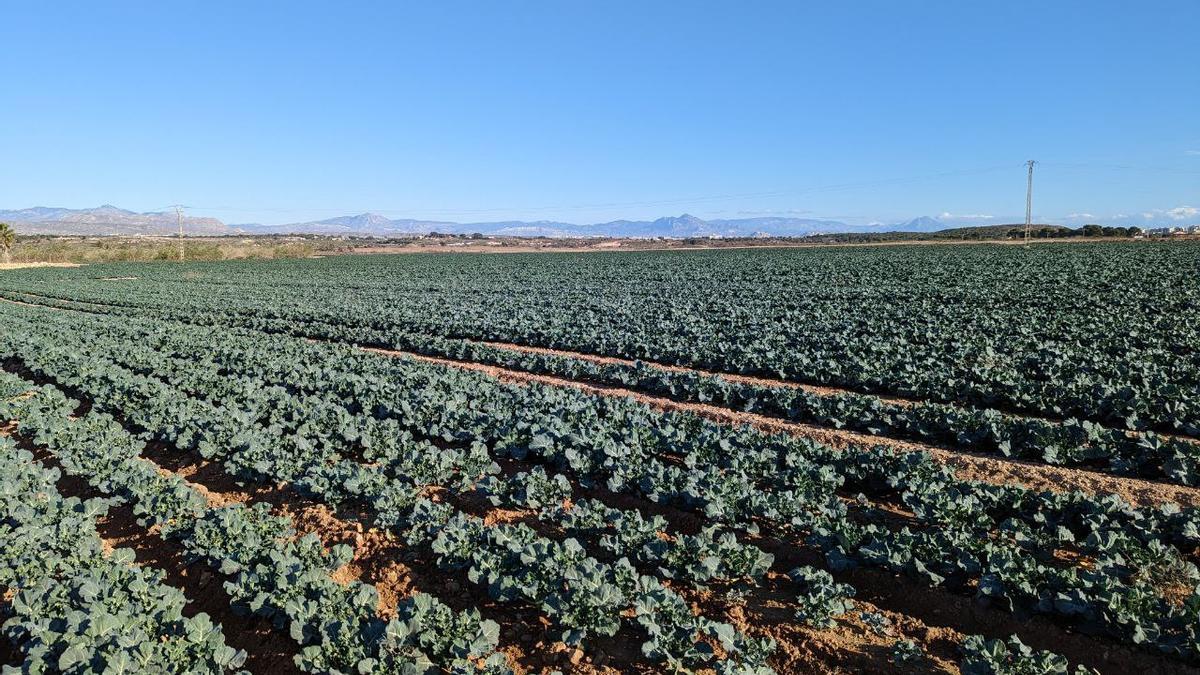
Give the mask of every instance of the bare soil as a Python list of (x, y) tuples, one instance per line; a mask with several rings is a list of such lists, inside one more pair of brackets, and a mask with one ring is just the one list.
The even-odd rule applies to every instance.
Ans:
[[(924, 587), (907, 578), (872, 569), (861, 569), (837, 575), (857, 588), (861, 598), (933, 628), (923, 635), (927, 652), (931, 641), (958, 644), (954, 638), (976, 633), (998, 638), (1018, 633), (1026, 644), (1066, 655), (1072, 662), (1088, 664), (1106, 673), (1192, 673), (1200, 671), (1156, 655), (1118, 645), (1070, 630), (1040, 616), (1021, 620), (1009, 613), (979, 606), (969, 597), (952, 594), (942, 589)], [(1157, 503), (1169, 495), (1185, 503), (1200, 504), (1200, 490), (1090, 472), (966, 454), (915, 444), (896, 443), (894, 448), (879, 447), (881, 451), (925, 450), (956, 468), (961, 478), (1001, 484), (1024, 483), (1033, 488), (1060, 491), (1074, 489), (1118, 493), (1136, 503)], [(436, 363), (482, 372), (506, 382), (571, 387), (599, 395), (627, 397), (662, 410), (692, 412), (721, 423), (746, 424), (766, 431), (792, 433), (840, 447), (878, 443), (878, 438), (793, 424), (759, 416), (701, 404), (685, 404), (612, 387), (601, 387), (559, 378), (387, 350), (362, 348), (369, 352)], [(765, 539), (753, 541), (776, 556), (778, 570), (780, 561), (819, 565), (823, 564), (811, 551), (787, 542)], [(850, 672), (896, 672), (878, 652)], [(623, 495), (612, 499), (629, 499), (628, 506), (650, 513), (667, 514), (674, 510)], [(828, 654), (822, 654), (821, 671), (827, 671), (835, 660)], [(676, 522), (684, 529), (695, 514), (682, 514)], [(796, 626), (762, 628), (778, 631), (796, 630)], [(785, 672), (809, 672), (798, 660), (798, 670)]]
[(1027, 243), (1022, 240), (1005, 239), (986, 239), (970, 240), (936, 239), (866, 242), (807, 242), (774, 237), (757, 242), (744, 238), (733, 240), (701, 240), (705, 243), (691, 243), (687, 240), (625, 239), (532, 239), (524, 238), (471, 240), (467, 239), (425, 239), (366, 246), (351, 246), (344, 249), (322, 252), (328, 255), (349, 254), (510, 253), (587, 253), (761, 249), (851, 248), (867, 247), (992, 245), (1014, 246), (1098, 242), (1111, 242), (1112, 238), (1073, 237), (1068, 239), (1040, 239)]
[[(548, 623), (534, 612), (492, 602), (466, 581), (440, 572), (427, 561), (405, 559), (408, 553), (392, 538), (365, 528), (361, 519), (300, 498), (285, 485), (246, 488), (227, 476), (219, 466), (192, 458), (162, 465), (193, 482), (214, 506), (251, 500), (267, 500), (279, 514), (291, 516), (299, 532), (315, 532), (327, 546), (345, 542), (356, 549), (353, 561), (333, 576), (343, 584), (357, 578), (379, 587), (381, 615), (420, 586), (431, 589), (452, 607), (477, 606), (501, 623), (503, 649), (518, 672), (545, 672), (557, 668), (573, 672), (652, 672), (637, 657), (637, 637), (627, 631), (584, 652), (568, 649), (550, 635)], [(1114, 645), (1039, 618), (1023, 621), (939, 589), (930, 589), (876, 570), (858, 570), (840, 575), (859, 589), (862, 611), (879, 611), (891, 618), (896, 635), (916, 640), (932, 657), (923, 672), (954, 672), (953, 660), (963, 632), (1000, 636), (1017, 632), (1027, 644), (1064, 653), (1074, 661), (1093, 665), (1105, 672), (1197, 672), (1193, 669), (1148, 653)], [(1139, 505), (1169, 501), (1200, 506), (1200, 491), (1154, 482), (965, 453), (937, 447), (793, 423), (704, 404), (682, 403), (625, 389), (389, 350), (365, 349), (372, 352), (483, 372), (506, 382), (570, 387), (599, 395), (627, 397), (662, 410), (690, 412), (721, 423), (749, 425), (772, 433), (790, 433), (815, 439), (836, 447), (890, 445), (879, 451), (924, 450), (955, 468), (961, 477), (1000, 484), (1022, 483), (1039, 489), (1114, 492)], [(777, 667), (782, 672), (900, 672), (886, 660), (894, 636), (876, 636), (853, 611), (837, 629), (811, 630), (793, 621), (795, 606), (774, 571), (763, 586), (742, 597), (679, 588), (699, 612), (729, 622), (753, 635), (772, 635), (780, 644)], [(811, 561), (811, 553), (792, 543), (764, 539), (756, 542), (777, 556), (777, 566)], [(526, 522), (527, 513), (483, 508), (487, 523)], [(611, 492), (607, 499), (650, 512), (672, 510)], [(688, 530), (696, 526), (694, 514), (673, 514), (672, 520)], [(150, 531), (143, 546), (161, 547), (163, 542)], [(114, 534), (113, 545), (130, 545)], [(178, 578), (194, 585), (184, 572)]]
[(58, 262), (16, 262), (4, 263), (0, 262), (0, 270), (11, 270), (27, 268), (48, 267), (77, 267), (81, 265), (76, 263)]
[[(96, 522), (104, 550), (109, 554), (117, 548), (129, 548), (136, 554), (134, 563), (165, 572), (164, 583), (181, 590), (188, 601), (183, 610), (184, 616), (191, 617), (203, 612), (222, 627), (227, 645), (247, 652), (246, 669), (258, 673), (300, 673), (293, 661), (299, 646), (286, 636), (276, 631), (268, 620), (250, 615), (241, 616), (233, 612), (230, 599), (223, 586), (223, 578), (204, 563), (187, 563), (181, 547), (161, 537), (157, 526), (148, 528), (138, 524), (136, 516), (128, 505), (110, 506), (106, 515)], [(32, 452), (37, 460), (50, 467), (59, 468), (61, 475), (57, 486), (60, 494), (86, 499), (104, 496), (81, 479), (67, 475), (52, 453), (43, 448), (35, 446), (20, 436), (13, 436), (20, 446)]]
[[(928, 403), (932, 401), (895, 395), (862, 392), (851, 388), (831, 385), (819, 385), (777, 378), (727, 373), (645, 360), (640, 360), (643, 365), (669, 372), (688, 373), (723, 379), (729, 382), (765, 388), (783, 388), (798, 389), (821, 396), (833, 396), (847, 394), (872, 397), (885, 403), (905, 407)], [(597, 355), (568, 350), (539, 347), (499, 341), (474, 341), (481, 344), (505, 350), (537, 354), (560, 356), (599, 364), (633, 366), (637, 361), (623, 358)], [(1045, 415), (1038, 415), (1012, 409), (996, 408), (997, 412), (1014, 419), (1029, 419), (1055, 423), (1063, 422), (1064, 418)], [(1160, 436), (1196, 443), (1200, 443), (1199, 439), (1176, 433), (1155, 432)], [(1142, 432), (1120, 429), (1129, 436), (1141, 436)]]
[(1138, 506), (1150, 506), (1171, 501), (1183, 506), (1200, 506), (1200, 489), (1161, 482), (1113, 475), (1082, 468), (1057, 467), (1039, 463), (968, 452), (921, 443), (791, 422), (758, 414), (741, 412), (709, 404), (680, 402), (623, 388), (581, 382), (555, 376), (534, 374), (482, 364), (427, 356), (402, 351), (362, 347), (364, 351), (450, 366), (484, 373), (503, 381), (520, 384), (534, 383), (552, 386), (569, 387), (597, 395), (629, 398), (660, 410), (692, 413), (720, 423), (750, 426), (771, 433), (787, 433), (812, 439), (839, 449), (852, 446), (874, 448), (882, 452), (925, 451), (939, 461), (954, 467), (959, 478), (1002, 485), (1017, 484), (1033, 489), (1060, 492), (1078, 490), (1094, 494), (1113, 493)]

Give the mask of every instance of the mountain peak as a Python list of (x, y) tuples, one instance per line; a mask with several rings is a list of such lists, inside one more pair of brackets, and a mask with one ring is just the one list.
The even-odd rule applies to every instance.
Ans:
[(85, 209), (85, 211), (100, 214), (111, 214), (134, 215), (135, 212), (123, 209), (110, 204), (104, 204), (93, 209)]
[(904, 222), (895, 224), (893, 228), (902, 231), (925, 232), (936, 231), (948, 227), (942, 221), (934, 217), (928, 216), (921, 216)]

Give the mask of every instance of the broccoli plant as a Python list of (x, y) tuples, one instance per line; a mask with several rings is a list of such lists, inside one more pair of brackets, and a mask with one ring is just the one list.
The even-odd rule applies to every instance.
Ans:
[(797, 598), (799, 606), (796, 617), (811, 627), (827, 628), (836, 625), (835, 617), (850, 611), (854, 605), (852, 598), (855, 590), (850, 585), (837, 583), (828, 572), (810, 567), (799, 567), (789, 572), (788, 576), (794, 582), (800, 585), (802, 589)]

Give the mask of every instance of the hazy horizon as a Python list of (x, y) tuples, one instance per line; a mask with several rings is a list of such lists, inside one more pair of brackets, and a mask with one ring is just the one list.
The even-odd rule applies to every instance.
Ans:
[(987, 7), (948, 2), (799, 8), (791, 3), (644, 5), (450, 3), (428, 6), (292, 4), (282, 13), (273, 6), (218, 2), (194, 6), (141, 3), (7, 7), (5, 91), (0, 108), (0, 141), (9, 160), (0, 165), (0, 209), (38, 205), (83, 208), (109, 203), (140, 212), (186, 203), (189, 215), (274, 225), (371, 212), (394, 218), (468, 222), (549, 220), (583, 224), (688, 213), (707, 220), (773, 216), (835, 220), (858, 226), (930, 216), (961, 225), (1023, 221), (1026, 159), (1037, 159), (1033, 218), (1052, 223), (1194, 222), (1200, 215), (1200, 87), (1195, 86), (1200, 58), (1190, 45), (1200, 14), (1197, 3), (1021, 3)]

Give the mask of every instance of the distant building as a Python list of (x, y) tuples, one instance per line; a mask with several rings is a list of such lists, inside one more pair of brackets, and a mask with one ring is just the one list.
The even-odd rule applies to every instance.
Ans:
[(1170, 226), (1166, 227), (1160, 227), (1149, 229), (1147, 232), (1151, 237), (1157, 237), (1183, 236), (1189, 234), (1196, 234), (1200, 233), (1200, 226), (1193, 226), (1189, 227), (1181, 226)]

